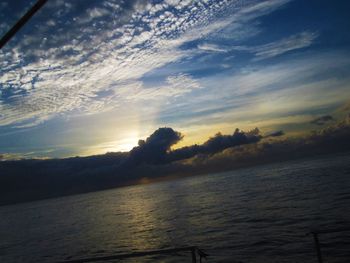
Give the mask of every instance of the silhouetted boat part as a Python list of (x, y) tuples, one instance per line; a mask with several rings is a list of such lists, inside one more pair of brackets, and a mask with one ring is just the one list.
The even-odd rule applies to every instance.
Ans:
[(0, 49), (23, 27), (35, 13), (43, 7), (43, 5), (49, 0), (38, 0), (35, 5), (30, 8), (12, 28), (1, 38), (0, 43)]
[[(56, 263), (81, 263), (94, 262), (115, 260), (142, 257), (156, 255), (168, 255), (175, 254), (179, 252), (190, 252), (192, 259), (192, 263), (197, 263), (197, 254), (199, 257), (199, 262), (202, 263), (202, 258), (207, 259), (208, 255), (196, 246), (190, 246), (188, 247), (184, 247), (168, 249), (147, 251), (143, 251), (126, 254), (122, 254), (106, 256), (95, 257), (85, 258), (70, 260), (61, 261)], [(305, 236), (311, 235), (313, 236), (318, 263), (323, 263), (323, 260), (321, 250), (321, 244), (319, 238), (319, 234), (324, 234), (346, 232), (350, 232), (350, 228), (334, 228), (336, 229), (316, 230), (311, 231)]]
[(197, 261), (197, 254), (199, 257), (199, 262), (202, 263), (202, 258), (206, 258), (208, 255), (197, 247), (193, 246), (189, 246), (191, 247), (184, 247), (168, 249), (157, 250), (147, 251), (143, 251), (126, 254), (122, 254), (107, 256), (94, 257), (71, 260), (61, 261), (57, 263), (84, 263), (91, 262), (106, 261), (123, 259), (132, 258), (142, 257), (156, 255), (167, 255), (176, 253), (181, 252), (189, 252), (191, 253), (192, 263), (196, 263)]
[(338, 232), (350, 232), (350, 228), (336, 228), (336, 229), (318, 230), (311, 231), (311, 232), (306, 235), (312, 235), (314, 240), (315, 248), (317, 256), (318, 262), (319, 263), (323, 263), (323, 260), (321, 250), (321, 246), (319, 236), (319, 234), (340, 233)]

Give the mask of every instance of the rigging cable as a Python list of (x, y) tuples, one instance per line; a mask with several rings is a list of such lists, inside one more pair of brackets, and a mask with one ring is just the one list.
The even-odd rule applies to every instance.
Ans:
[(49, 0), (38, 0), (34, 6), (24, 14), (18, 22), (1, 38), (0, 43), (0, 49), (9, 41), (13, 38), (13, 37), (29, 20), (37, 11), (43, 7), (43, 5)]

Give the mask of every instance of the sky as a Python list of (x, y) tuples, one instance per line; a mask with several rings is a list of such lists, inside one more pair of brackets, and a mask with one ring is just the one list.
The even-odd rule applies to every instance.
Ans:
[[(337, 109), (348, 102), (350, 97), (350, 20), (347, 13), (350, 3), (344, 0), (333, 1), (319, 0), (269, 0), (259, 1), (199, 0), (131, 1), (112, 0), (76, 1), (50, 0), (0, 52), (0, 153), (22, 158), (34, 158), (81, 156), (118, 151), (127, 151), (160, 127), (172, 127), (185, 135), (177, 147), (203, 142), (216, 132), (231, 133), (237, 128), (247, 130), (258, 127), (265, 133), (283, 130), (288, 136), (294, 136), (319, 127), (313, 120), (331, 114), (336, 117)], [(5, 0), (0, 2), (0, 35), (4, 34), (35, 1), (20, 0), (16, 1)]]

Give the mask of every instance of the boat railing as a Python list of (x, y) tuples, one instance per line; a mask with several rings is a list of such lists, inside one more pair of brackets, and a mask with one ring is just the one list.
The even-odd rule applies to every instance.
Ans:
[(187, 247), (183, 247), (166, 249), (146, 251), (135, 252), (126, 254), (120, 254), (105, 256), (93, 257), (77, 259), (63, 261), (57, 262), (60, 263), (81, 263), (94, 262), (105, 261), (118, 260), (132, 258), (151, 256), (158, 255), (164, 255), (175, 254), (181, 252), (190, 252), (191, 257), (192, 259), (192, 263), (197, 263), (197, 258), (199, 258), (199, 262), (202, 263), (202, 259), (207, 257), (209, 255), (197, 247), (195, 246), (189, 246)]

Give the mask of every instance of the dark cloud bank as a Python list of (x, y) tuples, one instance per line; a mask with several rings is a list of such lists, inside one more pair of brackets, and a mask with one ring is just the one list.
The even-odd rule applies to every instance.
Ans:
[(333, 117), (329, 115), (324, 115), (326, 116), (322, 116), (313, 120), (310, 122), (311, 124), (320, 125), (320, 126), (324, 125), (329, 122), (334, 120), (334, 118)]
[(174, 150), (170, 148), (183, 138), (182, 134), (170, 128), (159, 128), (145, 140), (140, 140), (139, 145), (128, 152), (109, 153), (102, 155), (61, 159), (5, 161), (0, 162), (0, 204), (6, 204), (87, 192), (139, 183), (149, 182), (184, 176), (224, 171), (242, 167), (311, 156), (318, 154), (326, 154), (338, 152), (345, 152), (350, 150), (350, 117), (343, 121), (335, 123), (318, 131), (315, 131), (304, 137), (292, 138), (285, 137), (283, 131), (278, 131), (262, 136), (258, 129), (247, 132), (236, 129), (232, 135), (223, 135), (219, 133), (200, 145), (194, 145)]

